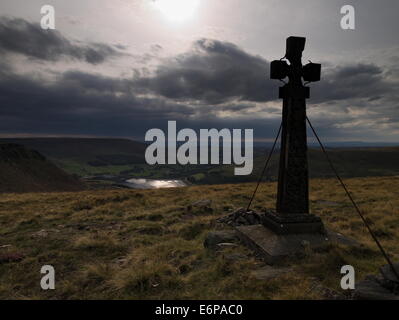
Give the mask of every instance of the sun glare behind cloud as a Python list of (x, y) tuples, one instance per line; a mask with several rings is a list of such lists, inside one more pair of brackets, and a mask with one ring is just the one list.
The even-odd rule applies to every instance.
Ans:
[(199, 4), (199, 0), (153, 0), (153, 3), (157, 9), (159, 9), (164, 16), (169, 20), (176, 22), (182, 22), (187, 20), (191, 18), (194, 14)]

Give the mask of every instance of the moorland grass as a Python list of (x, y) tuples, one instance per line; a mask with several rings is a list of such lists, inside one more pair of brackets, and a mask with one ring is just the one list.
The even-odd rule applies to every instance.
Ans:
[[(245, 206), (254, 187), (254, 183), (186, 187), (173, 189), (147, 190), (105, 190), (59, 193), (0, 194), (0, 254), (19, 253), (26, 257), (21, 261), (0, 263), (0, 299), (321, 299), (325, 298), (320, 287), (343, 293), (340, 288), (341, 265), (348, 264), (355, 266), (357, 281), (367, 274), (376, 272), (385, 262), (338, 183), (332, 179), (313, 179), (311, 183), (311, 212), (321, 216), (326, 226), (360, 242), (362, 247), (348, 247), (337, 245), (329, 245), (317, 250), (309, 251), (302, 257), (288, 259), (284, 264), (292, 267), (293, 271), (270, 280), (257, 280), (252, 273), (263, 266), (243, 245), (217, 254), (204, 249), (203, 242), (208, 231), (223, 228), (214, 221), (235, 208)], [(392, 257), (399, 260), (399, 177), (373, 177), (346, 179), (348, 186), (371, 225)], [(267, 183), (261, 186), (253, 207), (259, 210), (274, 206), (276, 195), (276, 183)], [(40, 267), (46, 264), (54, 265), (56, 272), (56, 290), (44, 291), (40, 289)], [(186, 207), (200, 199), (211, 199), (213, 212), (189, 211)], [(232, 251), (248, 258), (231, 260)]]

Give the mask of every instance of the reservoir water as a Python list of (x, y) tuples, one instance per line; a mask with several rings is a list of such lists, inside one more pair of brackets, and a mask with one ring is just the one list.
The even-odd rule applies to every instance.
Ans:
[(128, 180), (123, 184), (131, 188), (136, 189), (150, 189), (169, 188), (184, 187), (188, 185), (181, 180), (165, 180), (145, 179), (141, 179), (133, 178)]

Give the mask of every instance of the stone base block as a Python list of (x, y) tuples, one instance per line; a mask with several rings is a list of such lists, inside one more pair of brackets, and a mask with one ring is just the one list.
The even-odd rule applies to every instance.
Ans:
[(324, 233), (309, 233), (287, 234), (277, 234), (270, 229), (262, 225), (251, 225), (249, 226), (242, 226), (236, 227), (240, 239), (264, 259), (267, 263), (271, 264), (276, 263), (289, 256), (293, 256), (304, 252), (307, 247), (313, 248), (322, 246), (328, 243), (335, 242), (342, 243), (348, 245), (358, 245), (358, 243), (345, 237), (342, 235), (328, 230)]
[(268, 211), (268, 212), (261, 214), (261, 223), (267, 228), (278, 234), (282, 234), (317, 233), (325, 233), (324, 226), (320, 218), (312, 214), (278, 214), (273, 211)]

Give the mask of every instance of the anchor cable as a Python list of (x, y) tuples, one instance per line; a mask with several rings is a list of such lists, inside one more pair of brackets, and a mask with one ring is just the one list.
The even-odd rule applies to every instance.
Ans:
[(276, 137), (274, 141), (273, 145), (270, 151), (267, 159), (264, 166), (262, 171), (260, 175), (255, 189), (249, 202), (247, 207), (246, 212), (248, 212), (253, 201), (260, 184), (263, 178), (263, 176), (269, 163), (273, 153), (279, 137), (282, 129), (282, 123), (281, 123)]
[(306, 119), (323, 152), (324, 153), (329, 164), (336, 177), (339, 181), (353, 205), (358, 214), (361, 218), (371, 236), (381, 252), (391, 269), (394, 275), (399, 279), (399, 275), (385, 250), (384, 249), (373, 231), (369, 225), (367, 221), (361, 212), (358, 206), (351, 195), (345, 184), (338, 173), (320, 139), (310, 121), (306, 115)]

